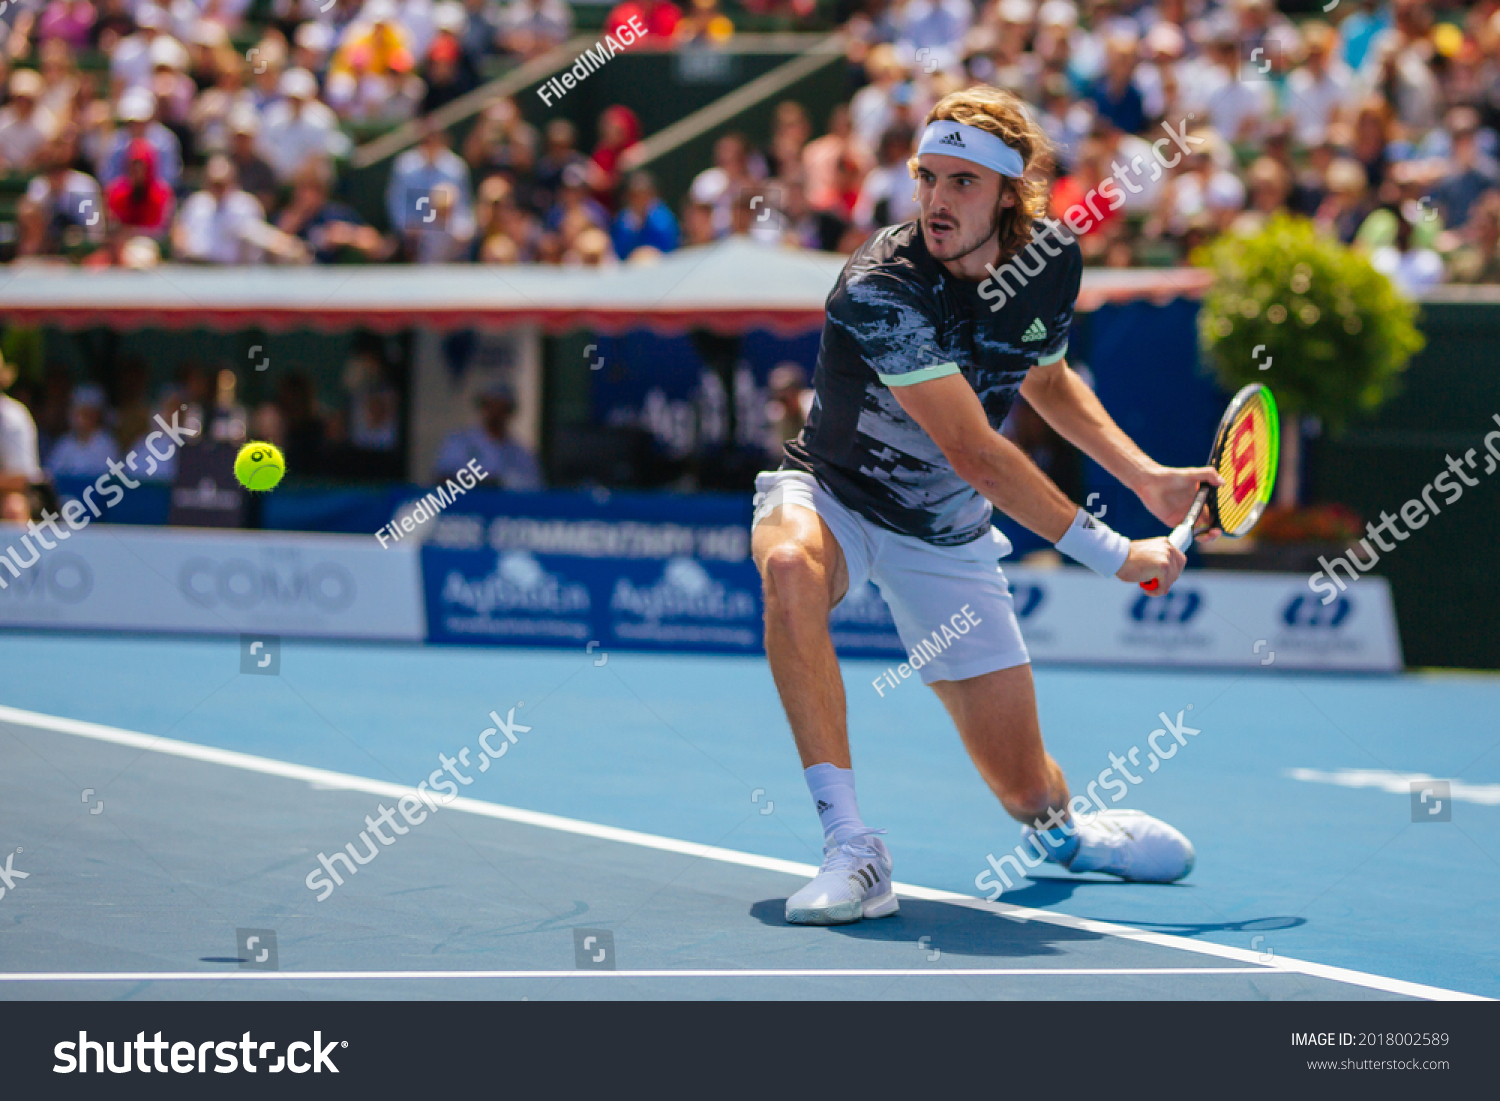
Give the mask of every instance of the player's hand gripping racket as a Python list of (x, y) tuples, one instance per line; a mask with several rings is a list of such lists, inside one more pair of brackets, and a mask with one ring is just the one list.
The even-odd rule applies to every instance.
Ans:
[[(1278, 467), (1279, 423), (1275, 400), (1267, 387), (1254, 382), (1238, 391), (1219, 423), (1208, 462), (1225, 480), (1221, 487), (1202, 484), (1184, 520), (1168, 536), (1169, 542), (1184, 554), (1197, 534), (1218, 527), (1226, 536), (1239, 537), (1247, 534), (1259, 519), (1270, 500)], [(1157, 591), (1160, 580), (1154, 578), (1140, 584), (1148, 593)]]

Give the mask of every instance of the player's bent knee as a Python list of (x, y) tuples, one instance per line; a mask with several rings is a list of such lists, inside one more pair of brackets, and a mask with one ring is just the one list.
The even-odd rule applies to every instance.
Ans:
[(790, 610), (795, 609), (804, 613), (827, 612), (826, 580), (823, 569), (806, 547), (796, 542), (786, 542), (771, 549), (763, 556), (762, 571), (768, 604), (773, 603)]

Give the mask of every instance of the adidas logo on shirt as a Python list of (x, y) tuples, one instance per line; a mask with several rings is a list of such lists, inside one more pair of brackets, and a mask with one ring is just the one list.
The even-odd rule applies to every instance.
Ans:
[(1045, 339), (1047, 334), (1046, 329), (1042, 322), (1039, 318), (1034, 318), (1023, 335), (1022, 342), (1031, 342)]
[(817, 812), (821, 815), (825, 811), (832, 808), (832, 804), (820, 799), (816, 803)]
[(950, 133), (938, 140), (937, 144), (944, 144), (953, 146), (962, 149), (966, 149), (966, 146), (962, 139), (961, 135), (958, 131), (950, 132)]

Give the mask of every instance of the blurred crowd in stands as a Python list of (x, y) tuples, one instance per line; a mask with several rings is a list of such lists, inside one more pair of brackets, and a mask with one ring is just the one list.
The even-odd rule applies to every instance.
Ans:
[[(778, 102), (764, 143), (726, 132), (680, 202), (667, 202), (640, 161), (642, 124), (627, 104), (604, 110), (590, 151), (571, 122), (500, 99), (485, 105), (459, 147), (429, 115), (478, 87), (497, 62), (532, 60), (572, 38), (575, 14), (564, 0), (257, 0), (129, 0), (24, 0), (9, 4), (0, 51), (0, 172), (26, 179), (11, 246), (19, 258), (66, 256), (88, 265), (150, 266), (162, 257), (213, 264), (372, 262), (605, 265), (640, 260), (732, 234), (847, 253), (879, 226), (915, 216), (907, 159), (925, 111), (944, 94), (978, 80), (1013, 90), (1033, 106), (1058, 151), (1050, 171), (1057, 213), (1110, 177), (1130, 179), (1123, 207), (1096, 221), (1082, 240), (1089, 264), (1120, 266), (1183, 264), (1194, 244), (1286, 209), (1360, 248), (1409, 293), (1441, 282), (1500, 282), (1500, 0), (1444, 11), (1420, 0), (1345, 0), (1292, 21), (1269, 0), (846, 0), (833, 18), (845, 35), (848, 98), (838, 104)], [(605, 30), (635, 19), (650, 31), (642, 48), (714, 48), (736, 32), (717, 0), (624, 0), (607, 15)], [(405, 122), (415, 127), (391, 166), (382, 217), (363, 218), (342, 192), (342, 171), (361, 126)], [(826, 25), (831, 11), (802, 0), (760, 0), (743, 10), (780, 13), (794, 25)], [(1193, 151), (1163, 172), (1144, 172), (1154, 142), (1185, 132)], [(80, 71), (81, 53), (107, 57), (108, 74)]]

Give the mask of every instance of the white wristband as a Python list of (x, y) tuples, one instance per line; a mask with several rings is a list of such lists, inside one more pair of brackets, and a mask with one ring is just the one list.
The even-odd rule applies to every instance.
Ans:
[(1058, 550), (1103, 576), (1114, 578), (1128, 557), (1130, 541), (1110, 528), (1099, 520), (1080, 508), (1067, 532), (1055, 545)]

